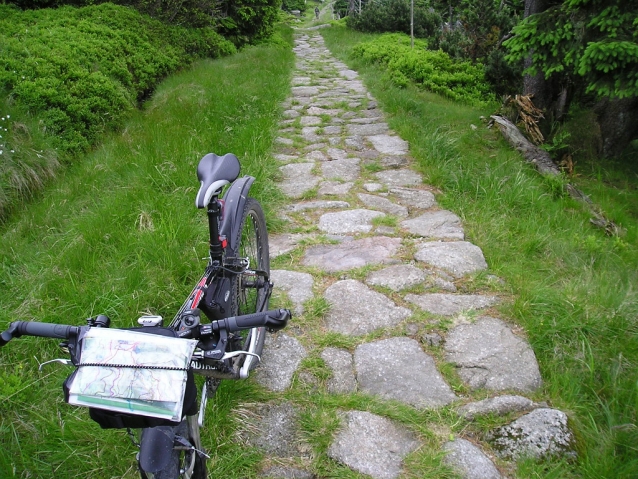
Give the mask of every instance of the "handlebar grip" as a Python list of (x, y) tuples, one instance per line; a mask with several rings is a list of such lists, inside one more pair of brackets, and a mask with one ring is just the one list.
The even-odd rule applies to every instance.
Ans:
[(250, 329), (256, 327), (265, 327), (271, 330), (276, 331), (284, 328), (291, 316), (291, 312), (287, 309), (279, 309), (228, 318), (214, 322), (218, 325), (213, 326), (213, 330), (225, 328), (228, 332), (233, 332), (246, 329)]
[(14, 337), (27, 336), (34, 336), (51, 338), (68, 339), (73, 335), (78, 334), (80, 328), (76, 326), (65, 325), (50, 323), (33, 322), (23, 321), (17, 321), (11, 323), (9, 328), (0, 335), (0, 346), (4, 345)]

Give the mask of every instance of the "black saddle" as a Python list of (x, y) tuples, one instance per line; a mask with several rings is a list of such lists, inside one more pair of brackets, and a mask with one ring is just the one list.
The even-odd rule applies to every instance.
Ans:
[(231, 183), (238, 178), (240, 171), (240, 165), (239, 161), (235, 155), (231, 153), (220, 156), (213, 153), (209, 153), (200, 160), (197, 170), (197, 177), (201, 184), (195, 201), (197, 208), (206, 208), (214, 194), (219, 194), (223, 186)]

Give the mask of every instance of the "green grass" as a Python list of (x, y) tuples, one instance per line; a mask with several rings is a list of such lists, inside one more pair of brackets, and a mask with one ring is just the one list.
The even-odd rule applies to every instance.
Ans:
[(451, 209), (462, 218), (468, 239), (483, 249), (492, 273), (504, 279), (514, 301), (501, 307), (501, 313), (523, 326), (538, 358), (544, 380), (543, 396), (554, 406), (567, 412), (578, 439), (578, 460), (574, 463), (563, 461), (544, 463), (524, 462), (519, 466), (517, 477), (601, 477), (628, 478), (638, 476), (638, 430), (636, 426), (638, 370), (638, 295), (635, 288), (638, 281), (637, 163), (622, 165), (599, 160), (594, 168), (583, 165), (572, 180), (593, 198), (611, 218), (627, 231), (623, 238), (612, 238), (590, 225), (588, 213), (578, 204), (560, 194), (508, 147), (497, 131), (487, 130), (478, 118), (493, 113), (492, 108), (478, 109), (460, 105), (409, 86), (405, 90), (393, 87), (374, 66), (367, 66), (349, 56), (353, 46), (373, 37), (338, 28), (322, 30), (328, 48), (362, 74), (367, 86), (389, 116), (388, 123), (411, 145), (411, 152), (426, 182), (443, 190), (437, 199), (443, 207)]
[[(193, 206), (197, 190), (196, 165), (205, 153), (236, 153), (242, 165), (242, 173), (258, 177), (250, 193), (261, 201), (270, 219), (282, 198), (272, 182), (278, 167), (268, 158), (279, 120), (280, 104), (289, 92), (293, 56), (289, 48), (263, 46), (249, 48), (234, 57), (204, 61), (162, 83), (151, 100), (126, 125), (122, 132), (111, 136), (96, 151), (62, 173), (29, 207), (6, 222), (0, 231), (0, 328), (5, 329), (9, 321), (20, 319), (81, 325), (86, 317), (100, 313), (109, 314), (115, 327), (130, 327), (141, 313), (152, 312), (171, 318), (205, 267), (207, 232), (205, 214)], [(60, 385), (70, 370), (53, 364), (38, 373), (37, 362), (61, 356), (55, 341), (27, 338), (13, 341), (0, 355), (0, 476), (37, 478), (136, 477), (134, 448), (123, 431), (101, 431), (84, 410), (64, 405)], [(223, 384), (210, 416), (205, 448), (213, 452), (211, 477), (254, 477), (254, 464), (260, 454), (242, 451), (229, 437), (228, 412), (239, 399), (260, 398), (253, 384)], [(271, 220), (269, 228), (276, 231), (278, 224)], [(290, 31), (283, 32), (290, 42)]]

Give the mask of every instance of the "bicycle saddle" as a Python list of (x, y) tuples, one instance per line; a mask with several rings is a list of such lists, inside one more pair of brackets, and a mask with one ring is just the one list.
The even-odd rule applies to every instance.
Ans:
[(197, 208), (206, 208), (211, 198), (215, 193), (219, 193), (223, 186), (231, 183), (236, 180), (239, 175), (240, 169), (239, 161), (235, 155), (231, 153), (220, 156), (213, 153), (209, 153), (200, 160), (197, 170), (197, 176), (200, 183), (200, 188), (195, 201)]

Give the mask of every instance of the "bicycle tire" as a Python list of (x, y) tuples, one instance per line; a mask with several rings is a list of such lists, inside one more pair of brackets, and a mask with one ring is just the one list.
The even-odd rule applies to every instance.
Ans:
[[(232, 289), (233, 293), (232, 306), (234, 315), (242, 315), (268, 310), (268, 298), (264, 288), (257, 288), (248, 286), (255, 283), (254, 270), (264, 271), (270, 276), (270, 268), (268, 238), (265, 217), (261, 206), (258, 201), (253, 198), (248, 198), (243, 211), (239, 230), (234, 240), (234, 248), (240, 258), (247, 258), (249, 262), (249, 268), (246, 272), (235, 277)], [(255, 354), (262, 355), (265, 338), (265, 327), (260, 327), (246, 331), (241, 336), (239, 349), (247, 350), (252, 336), (256, 334)], [(253, 363), (250, 369), (254, 368), (257, 364)]]

